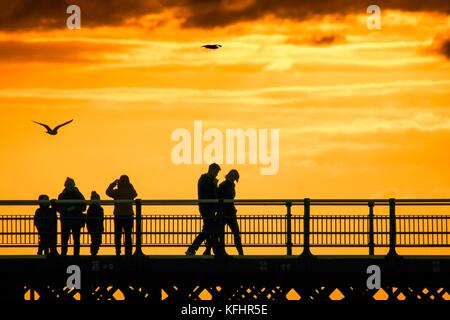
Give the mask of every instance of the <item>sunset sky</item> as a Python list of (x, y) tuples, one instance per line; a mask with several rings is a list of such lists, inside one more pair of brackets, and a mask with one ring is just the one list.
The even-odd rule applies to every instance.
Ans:
[[(236, 168), (242, 174), (237, 188), (238, 198), (323, 198), (450, 197), (450, 2), (446, 1), (366, 1), (254, 0), (233, 1), (215, 0), (51, 1), (8, 0), (0, 2), (0, 199), (35, 199), (41, 192), (57, 198), (67, 175), (73, 178), (86, 197), (94, 189), (104, 198), (108, 184), (122, 174), (128, 174), (142, 199), (195, 199), (198, 175), (206, 171), (207, 165), (174, 165), (171, 159), (171, 132), (184, 127), (193, 133), (194, 120), (201, 120), (205, 129), (280, 129), (280, 168), (275, 176), (260, 175), (260, 165), (223, 165), (220, 180), (229, 169)], [(68, 30), (66, 8), (71, 3), (81, 7), (81, 30)], [(382, 10), (380, 30), (368, 30), (366, 7), (376, 3)], [(75, 121), (55, 136), (50, 136), (31, 120), (55, 125), (71, 119)], [(224, 46), (218, 50), (207, 50), (200, 46), (215, 42)]]

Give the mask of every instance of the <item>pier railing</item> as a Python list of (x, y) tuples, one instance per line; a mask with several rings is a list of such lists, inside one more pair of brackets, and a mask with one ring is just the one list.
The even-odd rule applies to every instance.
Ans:
[[(367, 254), (373, 255), (376, 248), (387, 248), (389, 255), (395, 255), (397, 247), (411, 248), (450, 247), (450, 199), (305, 199), (292, 200), (281, 199), (247, 200), (235, 200), (234, 204), (238, 209), (237, 219), (244, 248), (285, 248), (286, 255), (292, 255), (294, 250), (300, 250), (303, 255), (311, 255), (311, 248), (365, 248)], [(133, 245), (135, 254), (142, 254), (142, 248), (173, 247), (187, 247), (201, 230), (203, 222), (196, 208), (200, 201), (195, 200), (138, 200), (111, 200), (93, 201), (67, 200), (61, 201), (53, 200), (46, 202), (53, 205), (72, 203), (99, 204), (106, 208), (120, 203), (132, 203), (135, 209), (133, 236)], [(34, 225), (34, 211), (39, 204), (47, 201), (29, 200), (0, 200), (0, 248), (34, 248), (38, 246), (39, 236)], [(114, 247), (114, 216), (106, 214), (104, 220), (104, 231), (102, 235), (102, 247)], [(81, 246), (89, 246), (90, 238), (86, 226), (81, 231)], [(226, 228), (226, 246), (233, 246), (234, 235)], [(255, 207), (266, 208), (265, 213), (250, 213)], [(58, 221), (57, 241), (59, 246), (61, 229)], [(202, 203), (218, 203), (218, 200), (201, 200)], [(161, 213), (158, 207), (168, 211), (179, 211), (175, 213)], [(14, 208), (20, 208), (22, 214), (13, 213)], [(221, 200), (226, 204), (234, 200)], [(185, 213), (181, 208), (189, 208)]]

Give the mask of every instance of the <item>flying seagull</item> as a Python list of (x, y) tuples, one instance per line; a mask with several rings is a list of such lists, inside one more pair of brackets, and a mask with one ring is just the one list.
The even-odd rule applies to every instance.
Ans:
[(202, 46), (203, 48), (210, 49), (218, 49), (222, 47), (220, 44), (210, 44)]
[(59, 129), (64, 126), (72, 122), (73, 120), (73, 119), (57, 126), (53, 129), (51, 129), (48, 125), (34, 121), (33, 122), (42, 126), (46, 128), (47, 130), (47, 132), (46, 133), (50, 135), (56, 135), (58, 133), (58, 129)]

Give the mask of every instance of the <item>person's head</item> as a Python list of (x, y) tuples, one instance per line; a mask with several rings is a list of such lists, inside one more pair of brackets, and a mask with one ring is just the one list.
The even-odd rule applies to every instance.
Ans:
[(69, 177), (67, 177), (65, 181), (65, 184), (64, 185), (66, 189), (71, 190), (75, 189), (75, 183), (74, 179), (73, 179)]
[(96, 191), (92, 191), (91, 194), (91, 200), (100, 200), (100, 196)]
[(208, 171), (208, 175), (209, 175), (214, 178), (216, 178), (218, 174), (221, 169), (219, 165), (215, 163), (213, 163), (209, 165)]
[(239, 180), (239, 174), (237, 170), (235, 169), (233, 169), (229, 171), (226, 176), (225, 175), (226, 180), (233, 182), (235, 181), (238, 182)]
[[(43, 194), (39, 196), (38, 200), (41, 201), (47, 201), (49, 200), (49, 196), (44, 194)], [(43, 204), (45, 203), (41, 203), (38, 205), (42, 208), (44, 208), (49, 207), (49, 203)]]
[(130, 185), (130, 180), (128, 176), (126, 175), (122, 175), (119, 180), (118, 183), (118, 187), (126, 187)]

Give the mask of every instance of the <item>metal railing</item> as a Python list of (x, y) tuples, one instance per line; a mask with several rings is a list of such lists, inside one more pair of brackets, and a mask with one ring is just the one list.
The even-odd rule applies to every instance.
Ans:
[[(450, 215), (445, 214), (450, 207), (450, 199), (376, 199), (332, 199), (324, 200), (307, 198), (296, 200), (275, 199), (271, 200), (235, 200), (235, 205), (239, 208), (238, 221), (243, 247), (259, 247), (286, 248), (286, 255), (293, 255), (293, 248), (301, 248), (303, 255), (311, 255), (311, 248), (323, 247), (338, 248), (367, 248), (368, 255), (373, 255), (376, 248), (389, 248), (389, 255), (396, 255), (396, 248), (402, 247), (409, 248), (450, 247)], [(123, 203), (133, 203), (135, 210), (133, 237), (133, 244), (136, 254), (142, 254), (142, 247), (188, 247), (201, 230), (203, 222), (199, 214), (155, 214), (147, 213), (157, 207), (189, 207), (194, 208), (200, 203), (217, 203), (217, 200), (139, 200), (73, 201), (69, 200), (59, 201), (27, 201), (0, 200), (0, 207), (36, 206), (40, 203), (62, 204), (73, 203), (98, 204), (106, 206)], [(26, 215), (0, 214), (0, 248), (32, 248), (38, 246), (39, 238), (34, 222), (34, 217), (31, 213)], [(114, 247), (114, 217), (106, 215), (104, 219), (104, 231), (102, 237), (102, 247)], [(282, 212), (275, 214), (241, 214), (241, 208), (249, 208), (257, 206), (282, 208)], [(420, 215), (408, 213), (397, 214), (398, 208), (418, 208), (427, 211)], [(91, 240), (85, 227), (81, 234), (81, 246), (89, 246)], [(226, 246), (233, 246), (233, 233), (226, 232)], [(438, 207), (444, 209), (444, 213), (439, 215), (427, 213)], [(335, 214), (343, 208), (352, 208), (352, 214)], [(326, 214), (320, 213), (320, 207), (330, 208), (331, 212)], [(58, 244), (60, 240), (60, 227), (58, 222)], [(226, 203), (234, 200), (222, 200)], [(376, 212), (379, 208), (381, 213)]]

